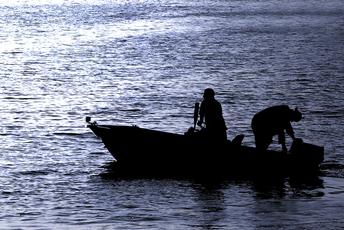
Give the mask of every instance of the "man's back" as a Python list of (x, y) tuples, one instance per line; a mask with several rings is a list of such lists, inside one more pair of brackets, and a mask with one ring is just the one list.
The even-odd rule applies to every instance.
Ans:
[(221, 105), (217, 100), (213, 99), (209, 100), (204, 100), (201, 105), (200, 112), (200, 116), (204, 116), (207, 129), (217, 129), (221, 130), (226, 129), (225, 123), (222, 114), (222, 109)]
[(290, 110), (289, 106), (285, 105), (278, 105), (280, 106), (275, 106), (267, 108), (255, 114), (252, 120), (252, 127), (255, 131), (256, 130), (258, 129), (262, 131), (265, 130), (265, 132), (273, 134), (278, 132), (279, 130), (288, 128), (290, 125)]

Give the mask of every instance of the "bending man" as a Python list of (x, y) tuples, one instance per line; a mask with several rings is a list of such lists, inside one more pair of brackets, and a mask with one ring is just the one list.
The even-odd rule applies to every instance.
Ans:
[(257, 150), (261, 152), (265, 151), (271, 143), (274, 135), (278, 135), (279, 144), (283, 145), (282, 146), (282, 150), (286, 152), (287, 148), (285, 142), (285, 132), (294, 140), (295, 138), (293, 129), (290, 122), (297, 122), (302, 119), (302, 115), (296, 107), (295, 110), (290, 109), (287, 105), (281, 105), (279, 106), (274, 106), (263, 110), (254, 115), (251, 125), (255, 138), (255, 142)]

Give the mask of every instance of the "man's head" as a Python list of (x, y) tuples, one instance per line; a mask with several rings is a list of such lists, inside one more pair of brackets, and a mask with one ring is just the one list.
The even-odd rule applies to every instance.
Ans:
[(213, 99), (215, 95), (215, 93), (213, 89), (209, 88), (208, 88), (204, 90), (204, 94), (203, 95), (204, 99)]
[(295, 110), (292, 110), (291, 117), (291, 121), (299, 122), (302, 118), (302, 113), (300, 112), (299, 111), (297, 107), (296, 106)]

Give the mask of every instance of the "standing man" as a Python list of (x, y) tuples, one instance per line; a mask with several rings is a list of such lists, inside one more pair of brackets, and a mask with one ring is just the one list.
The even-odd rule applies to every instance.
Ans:
[(227, 128), (223, 117), (221, 104), (215, 99), (215, 93), (213, 89), (209, 88), (208, 88), (204, 90), (203, 99), (202, 103), (201, 104), (199, 113), (200, 117), (200, 118), (197, 124), (200, 126), (202, 125), (203, 121), (205, 121), (207, 137), (208, 136), (211, 140), (216, 141), (226, 141), (227, 139), (227, 134), (226, 132)]
[(266, 151), (268, 147), (271, 143), (274, 135), (278, 135), (279, 144), (281, 144), (283, 151), (287, 152), (287, 148), (285, 142), (285, 132), (294, 140), (295, 138), (293, 129), (290, 122), (298, 122), (302, 119), (302, 115), (296, 107), (295, 110), (290, 109), (288, 105), (280, 105), (267, 108), (255, 114), (252, 120), (251, 126), (255, 137), (255, 142), (257, 150), (261, 152)]

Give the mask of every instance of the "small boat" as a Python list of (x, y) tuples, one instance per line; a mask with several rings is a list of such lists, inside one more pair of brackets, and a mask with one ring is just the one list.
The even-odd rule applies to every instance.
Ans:
[(96, 121), (92, 122), (90, 117), (86, 117), (87, 127), (91, 129), (94, 134), (101, 139), (105, 146), (116, 160), (115, 164), (119, 172), (134, 175), (142, 175), (161, 176), (165, 175), (174, 176), (206, 176), (227, 177), (239, 175), (243, 176), (264, 174), (275, 175), (298, 175), (313, 174), (319, 172), (319, 166), (324, 159), (324, 148), (316, 145), (305, 143), (300, 139), (293, 142), (288, 153), (286, 152), (270, 150), (263, 152), (258, 152), (255, 147), (243, 146), (241, 143), (244, 135), (239, 135), (231, 141), (221, 142), (217, 142), (209, 141), (201, 132), (191, 128), (185, 134), (179, 134), (147, 129), (136, 126), (114, 125), (99, 125)]

